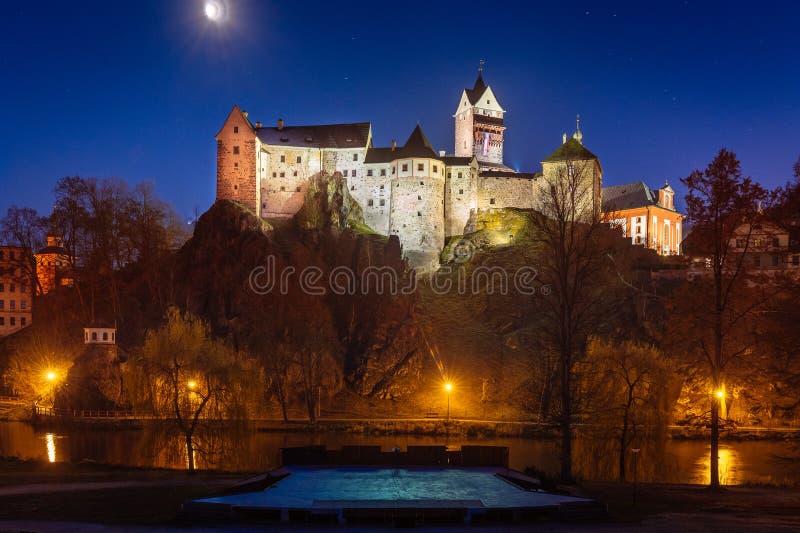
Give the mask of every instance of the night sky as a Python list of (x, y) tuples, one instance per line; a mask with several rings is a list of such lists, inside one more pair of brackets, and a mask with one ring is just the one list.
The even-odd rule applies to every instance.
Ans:
[(372, 121), (375, 145), (388, 145), (393, 137), (402, 143), (419, 121), (436, 149), (453, 150), (453, 114), (463, 88), (473, 84), (479, 60), (486, 59), (485, 78), (506, 110), (506, 164), (523, 171), (540, 171), (540, 161), (560, 145), (562, 132), (573, 132), (576, 112), (581, 114), (585, 145), (600, 157), (607, 186), (639, 180), (659, 187), (668, 178), (682, 196), (678, 178), (706, 165), (721, 146), (737, 152), (745, 172), (771, 188), (788, 180), (800, 152), (800, 55), (798, 49), (800, 2), (568, 2), (352, 2), (276, 0), (252, 1), (228, 0), (228, 20), (219, 25), (204, 18), (203, 0), (167, 1), (31, 2), (6, 3), (0, 16), (0, 147), (0, 214), (11, 204), (26, 205), (49, 214), (55, 180), (67, 175), (123, 178), (131, 182), (154, 180), (157, 191), (183, 215), (208, 208), (214, 199), (216, 146), (213, 138), (234, 103), (249, 111), (251, 120), (273, 124), (279, 116), (291, 124)]

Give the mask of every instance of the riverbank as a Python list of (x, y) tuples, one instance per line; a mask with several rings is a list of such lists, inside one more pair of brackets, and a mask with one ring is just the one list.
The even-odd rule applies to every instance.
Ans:
[[(304, 420), (293, 420), (257, 419), (249, 421), (254, 431), (268, 433), (310, 433), (321, 434), (330, 433), (381, 436), (399, 435), (468, 438), (472, 439), (489, 438), (530, 438), (549, 439), (558, 437), (559, 431), (557, 425), (527, 421), (501, 421), (497, 420), (424, 418), (374, 419), (322, 418), (314, 423)], [(130, 417), (119, 418), (109, 417), (76, 417), (36, 416), (22, 421), (41, 429), (51, 429), (55, 430), (77, 428), (89, 429), (140, 430), (153, 419)], [(721, 431), (720, 435), (723, 440), (736, 441), (763, 440), (800, 440), (800, 427), (738, 427)], [(711, 434), (709, 428), (694, 426), (668, 426), (668, 434), (671, 439), (707, 440)], [(580, 425), (576, 425), (576, 433), (580, 433)]]
[[(185, 500), (216, 495), (252, 473), (202, 472), (192, 475), (176, 470), (119, 468), (93, 463), (68, 464), (0, 459), (0, 529), (5, 530), (12, 520), (19, 530), (29, 528), (34, 520), (38, 531), (64, 531), (86, 529), (79, 524), (105, 524), (107, 528), (136, 525), (181, 530), (188, 526), (179, 519), (180, 504)], [(637, 503), (633, 503), (633, 484), (587, 482), (576, 486), (562, 487), (569, 494), (596, 499), (608, 505), (609, 518), (603, 522), (562, 524), (554, 523), (550, 529), (569, 531), (595, 529), (642, 531), (676, 530), (695, 531), (712, 529), (729, 530), (746, 527), (751, 531), (797, 530), (800, 526), (800, 488), (735, 486), (714, 493), (699, 485), (638, 484)], [(77, 525), (71, 530), (69, 524)]]

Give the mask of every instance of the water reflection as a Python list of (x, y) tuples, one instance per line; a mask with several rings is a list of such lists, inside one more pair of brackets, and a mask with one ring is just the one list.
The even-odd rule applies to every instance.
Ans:
[[(720, 446), (718, 455), (719, 459), (719, 480), (721, 485), (735, 485), (749, 480), (742, 479), (739, 470), (739, 457), (737, 451), (733, 448)], [(708, 446), (704, 456), (697, 461), (697, 471), (703, 474), (695, 481), (702, 484), (710, 484), (710, 446)], [(748, 481), (756, 481), (752, 479)]]
[[(345, 445), (378, 445), (387, 451), (397, 446), (403, 449), (410, 445), (447, 445), (458, 448), (463, 444), (501, 445), (510, 447), (510, 467), (521, 470), (530, 465), (553, 475), (559, 471), (558, 440), (513, 438), (475, 439), (455, 436), (439, 437), (415, 435), (396, 435), (332, 434), (260, 432), (249, 430), (216, 429), (198, 436), (200, 445), (195, 455), (197, 467), (244, 471), (262, 471), (279, 466), (281, 447), (323, 444), (335, 449)], [(107, 430), (64, 430), (59, 433), (37, 432), (29, 425), (17, 422), (0, 422), (0, 456), (14, 456), (48, 461), (75, 462), (86, 460), (141, 467), (151, 466), (184, 469), (188, 458), (184, 440), (179, 433), (157, 426), (131, 431)], [(748, 482), (796, 484), (800, 476), (800, 461), (783, 459), (800, 456), (797, 443), (782, 441), (725, 442), (720, 451), (721, 482), (729, 485)], [(703, 440), (667, 440), (642, 442), (638, 465), (638, 480), (644, 482), (685, 483), (709, 483), (709, 445)], [(618, 445), (613, 442), (593, 442), (577, 439), (574, 446), (576, 473), (584, 479), (617, 480), (619, 466)], [(632, 461), (628, 466), (627, 480), (632, 482)]]
[(52, 463), (56, 463), (56, 447), (55, 440), (56, 436), (52, 433), (46, 433), (45, 438), (47, 453), (48, 461)]

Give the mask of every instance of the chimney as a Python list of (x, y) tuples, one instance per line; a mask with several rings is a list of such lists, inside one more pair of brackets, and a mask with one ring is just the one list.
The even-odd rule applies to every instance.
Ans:
[(262, 123), (261, 121), (257, 121), (256, 124), (256, 128), (259, 129), (262, 127)]
[(445, 157), (446, 152), (444, 151), (446, 150), (440, 150), (439, 152), (439, 156), (441, 157)]
[(277, 122), (277, 129), (280, 131), (282, 131), (284, 127), (284, 120), (281, 118), (279, 118)]
[(396, 145), (397, 146), (396, 140), (393, 139), (391, 142), (391, 150), (393, 153), (396, 149)]
[(247, 120), (248, 116), (248, 112), (246, 111), (242, 111), (242, 114)]

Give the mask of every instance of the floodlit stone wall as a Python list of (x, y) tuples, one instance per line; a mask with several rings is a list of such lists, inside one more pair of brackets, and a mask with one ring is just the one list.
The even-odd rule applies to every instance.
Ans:
[[(444, 167), (440, 160), (429, 159), (398, 160), (399, 167), (398, 174), (391, 182), (390, 235), (397, 235), (405, 253), (412, 252), (440, 252), (444, 246), (444, 188), (445, 184)], [(403, 165), (408, 165), (403, 171)]]
[(465, 228), (472, 212), (476, 211), (478, 204), (478, 166), (449, 166), (446, 170), (447, 174), (445, 192), (445, 236), (461, 235), (465, 234)]
[(484, 210), (511, 207), (526, 209), (531, 209), (537, 206), (537, 190), (539, 178), (480, 177), (477, 198), (478, 209)]
[(348, 182), (350, 193), (356, 200), (362, 208), (365, 223), (375, 231), (385, 235), (390, 234), (389, 217), (392, 191), (391, 184), (392, 169), (396, 167), (392, 163), (366, 164), (363, 178), (348, 178)]
[(237, 112), (232, 112), (217, 137), (217, 185), (216, 198), (237, 201), (257, 213), (260, 202), (260, 189), (257, 178), (257, 152), (260, 144), (252, 128), (243, 115)]

